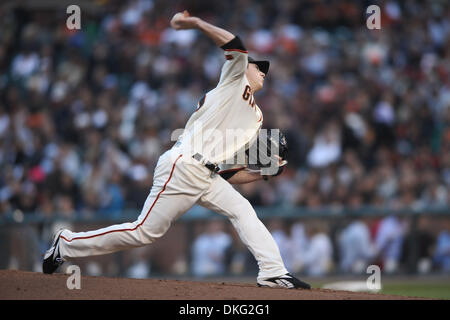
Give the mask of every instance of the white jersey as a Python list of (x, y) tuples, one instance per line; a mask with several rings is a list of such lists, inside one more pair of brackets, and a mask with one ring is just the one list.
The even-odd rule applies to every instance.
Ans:
[(178, 140), (177, 146), (181, 146), (191, 155), (198, 153), (211, 162), (216, 164), (225, 163), (242, 163), (242, 159), (234, 159), (237, 152), (240, 157), (245, 155), (243, 151), (255, 140), (261, 127), (263, 120), (262, 112), (256, 104), (254, 97), (245, 73), (248, 65), (248, 52), (240, 49), (225, 49), (224, 53), (227, 60), (222, 67), (220, 79), (217, 87), (210, 91), (200, 100), (196, 110), (191, 116), (186, 125), (183, 133)]

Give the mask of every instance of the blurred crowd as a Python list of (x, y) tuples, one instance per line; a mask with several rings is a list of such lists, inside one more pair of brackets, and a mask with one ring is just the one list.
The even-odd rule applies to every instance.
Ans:
[(169, 28), (169, 20), (175, 12), (185, 9), (240, 36), (253, 56), (270, 59), (271, 67), (263, 90), (255, 97), (264, 114), (264, 128), (279, 128), (286, 134), (289, 145), (289, 164), (285, 173), (276, 179), (240, 186), (239, 190), (257, 207), (282, 204), (314, 207), (327, 206), (348, 206), (355, 208), (364, 205), (417, 208), (448, 206), (450, 199), (450, 4), (446, 1), (374, 1), (381, 6), (381, 30), (368, 30), (365, 23), (368, 1), (223, 1), (200, 4), (195, 1), (156, 1), (148, 0), (108, 1), (104, 0), (86, 9), (81, 5), (81, 30), (67, 30), (65, 8), (28, 8), (18, 5), (0, 5), (0, 212), (37, 212), (48, 217), (59, 215), (66, 217), (104, 215), (118, 217), (124, 209), (141, 209), (152, 183), (153, 169), (160, 154), (173, 144), (171, 133), (183, 126), (204, 93), (216, 86), (224, 54), (208, 38), (193, 30), (175, 31)]
[[(414, 227), (410, 218), (394, 216), (379, 218), (348, 219), (337, 224), (322, 220), (305, 220), (287, 221), (275, 218), (268, 221), (267, 225), (279, 247), (281, 256), (289, 272), (315, 277), (333, 274), (351, 274), (356, 275), (367, 274), (368, 265), (378, 265), (384, 274), (412, 273), (425, 274), (432, 272), (450, 273), (450, 220), (434, 219), (424, 216), (418, 219)], [(257, 273), (258, 269), (255, 260), (239, 240), (234, 232), (228, 230), (223, 221), (214, 220), (206, 223), (203, 230), (196, 238), (192, 246), (192, 254), (191, 273), (198, 277), (208, 277), (229, 274), (240, 275)]]
[[(414, 274), (425, 275), (450, 275), (450, 219), (444, 216), (421, 215), (414, 218), (408, 214), (403, 215), (388, 215), (383, 217), (367, 216), (362, 217), (306, 218), (283, 219), (278, 217), (268, 218), (263, 221), (279, 247), (280, 253), (288, 271), (301, 276), (318, 277), (334, 275), (345, 276), (367, 276), (369, 266), (378, 265), (384, 275)], [(65, 264), (61, 270), (63, 274), (72, 263), (78, 265), (86, 275), (119, 277), (142, 278), (165, 276), (191, 276), (199, 278), (238, 276), (254, 277), (259, 270), (255, 259), (239, 237), (233, 226), (224, 219), (216, 218), (175, 224), (164, 237), (152, 245), (119, 252), (108, 255), (76, 259)], [(81, 230), (95, 229), (96, 225), (83, 223), (82, 225), (61, 221), (51, 225), (43, 226), (30, 224), (18, 225), (0, 229), (0, 269), (15, 269), (42, 272), (42, 254), (47, 248), (55, 231), (61, 228), (68, 228)]]

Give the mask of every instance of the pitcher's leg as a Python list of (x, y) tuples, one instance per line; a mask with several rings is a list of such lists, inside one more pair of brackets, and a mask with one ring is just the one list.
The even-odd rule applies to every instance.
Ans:
[(260, 279), (274, 277), (282, 275), (288, 272), (285, 267), (280, 254), (279, 249), (271, 234), (264, 225), (258, 218), (254, 210), (248, 201), (227, 182), (219, 176), (214, 179), (209, 189), (200, 199), (199, 204), (217, 212), (223, 214), (229, 218), (237, 232), (243, 242), (249, 249), (257, 261), (259, 266), (258, 280)]
[(115, 225), (92, 231), (75, 233), (65, 229), (60, 236), (59, 249), (60, 255), (64, 259), (106, 254), (125, 249), (142, 246), (151, 243), (156, 239), (164, 235), (170, 226), (172, 221), (191, 207), (198, 199), (195, 194), (187, 195), (180, 193), (180, 188), (183, 188), (183, 182), (177, 176), (177, 172), (174, 172), (178, 158), (173, 164), (166, 167), (163, 165), (156, 168), (155, 175), (154, 184), (150, 193), (138, 218), (135, 222)]
[[(125, 249), (142, 246), (151, 243), (154, 239), (163, 235), (170, 224), (163, 220), (159, 222), (159, 216), (154, 213), (158, 211), (160, 199), (157, 199), (150, 193), (146, 201), (142, 212), (136, 221), (129, 223), (118, 224), (96, 230), (85, 232), (73, 232), (65, 229), (60, 236), (59, 248), (62, 259), (100, 255), (106, 254)], [(144, 224), (150, 224), (153, 228), (145, 227)]]

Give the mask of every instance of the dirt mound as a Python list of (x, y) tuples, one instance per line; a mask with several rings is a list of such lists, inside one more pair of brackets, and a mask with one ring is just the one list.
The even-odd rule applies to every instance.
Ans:
[(47, 275), (39, 273), (9, 270), (0, 270), (0, 300), (48, 300), (75, 300), (79, 299), (88, 300), (220, 300), (395, 300), (414, 299), (414, 298), (398, 296), (319, 289), (313, 289), (308, 291), (266, 288), (260, 288), (253, 284), (238, 283), (181, 281), (176, 280), (134, 279), (95, 277), (81, 276), (81, 288), (71, 290), (67, 288), (68, 275), (60, 274)]

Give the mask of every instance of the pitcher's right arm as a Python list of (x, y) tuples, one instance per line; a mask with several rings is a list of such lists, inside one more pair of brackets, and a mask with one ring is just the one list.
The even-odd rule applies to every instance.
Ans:
[(219, 84), (222, 84), (228, 80), (235, 80), (241, 78), (245, 73), (248, 63), (248, 52), (240, 38), (236, 36), (232, 33), (222, 28), (213, 25), (197, 17), (190, 16), (189, 12), (185, 10), (183, 13), (176, 13), (170, 22), (171, 26), (176, 30), (191, 29), (195, 29), (199, 30), (207, 36), (218, 46), (224, 50), (226, 61), (222, 68)]

